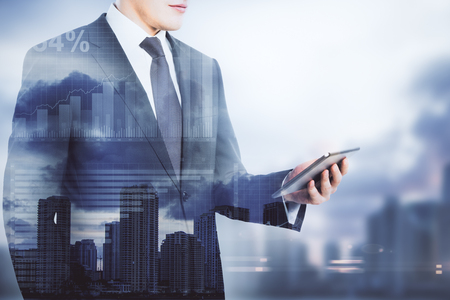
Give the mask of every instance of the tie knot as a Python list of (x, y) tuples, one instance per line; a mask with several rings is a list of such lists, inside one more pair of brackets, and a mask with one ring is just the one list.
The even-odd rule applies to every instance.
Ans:
[(158, 37), (147, 37), (141, 42), (140, 47), (143, 48), (153, 59), (160, 57), (165, 56), (164, 53), (161, 42)]

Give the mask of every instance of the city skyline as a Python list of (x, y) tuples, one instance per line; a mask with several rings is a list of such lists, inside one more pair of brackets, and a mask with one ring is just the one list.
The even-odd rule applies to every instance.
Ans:
[[(329, 287), (322, 292), (344, 292), (350, 287), (347, 274), (360, 274), (361, 279), (357, 286), (367, 292), (380, 293), (387, 295), (397, 295), (420, 289), (429, 284), (435, 287), (430, 297), (435, 297), (445, 293), (446, 287), (443, 280), (448, 277), (448, 245), (446, 238), (447, 233), (444, 229), (437, 234), (431, 230), (436, 226), (445, 227), (449, 210), (448, 189), (443, 184), (441, 200), (431, 205), (425, 201), (405, 205), (400, 203), (396, 197), (387, 197), (384, 206), (368, 220), (368, 233), (365, 243), (353, 248), (350, 256), (343, 254), (337, 244), (332, 242), (327, 245), (325, 254), (327, 263), (324, 267), (328, 270), (325, 279), (312, 277), (305, 291), (314, 294), (314, 286), (323, 280), (329, 281)], [(214, 214), (217, 212), (232, 219), (239, 219), (248, 222), (248, 210), (229, 206), (219, 206), (207, 213), (201, 215), (195, 224), (196, 234), (194, 235), (178, 231), (170, 234), (166, 234), (161, 251), (161, 263), (155, 263), (155, 267), (167, 272), (172, 268), (184, 274), (198, 274), (185, 277), (181, 276), (166, 287), (173, 292), (200, 292), (208, 288), (208, 269), (189, 269), (188, 248), (203, 250), (194, 250), (192, 260), (202, 265), (207, 262), (206, 257), (211, 257), (211, 248), (216, 249), (218, 243), (213, 240), (206, 247), (208, 236), (215, 236)], [(55, 196), (40, 200), (41, 219), (46, 225), (40, 225), (41, 232), (55, 225), (67, 220), (67, 198)], [(40, 260), (35, 248), (27, 250), (17, 250), (11, 253), (14, 257), (13, 262), (18, 269), (21, 287), (26, 291), (32, 290), (34, 285), (38, 286), (39, 281), (30, 282), (30, 258)], [(319, 270), (315, 267), (309, 266), (308, 251), (305, 244), (302, 262), (305, 266), (304, 272), (314, 274)], [(176, 267), (167, 265), (168, 261), (178, 261), (173, 257), (167, 257), (169, 251), (173, 255), (184, 255), (186, 262)], [(85, 244), (84, 254), (94, 249), (88, 245), (95, 246), (92, 239), (87, 238), (76, 242), (73, 246)], [(123, 188), (124, 193), (134, 190), (138, 196), (149, 186)], [(130, 206), (122, 213), (137, 212), (142, 205), (134, 202), (135, 206)], [(185, 250), (180, 252), (174, 248), (174, 241), (183, 241)], [(79, 261), (85, 268), (85, 272), (89, 275), (89, 263), (83, 263), (81, 256)], [(265, 206), (272, 214), (277, 206), (273, 203)], [(161, 273), (162, 286), (157, 288), (164, 288), (164, 282), (171, 282)], [(112, 222), (109, 226), (119, 226), (121, 222)], [(438, 246), (437, 253), (433, 249), (433, 244)], [(216, 287), (209, 287), (220, 291), (220, 285)], [(38, 263), (36, 269), (37, 275), (40, 268)], [(46, 290), (41, 282), (41, 291)], [(448, 173), (450, 166), (443, 172)], [(135, 291), (130, 285), (129, 291)], [(136, 199), (133, 195), (128, 200)], [(104, 231), (106, 240), (106, 234), (110, 229)], [(93, 280), (100, 277), (91, 276)], [(210, 282), (217, 279), (209, 278)], [(450, 177), (445, 175), (448, 182)], [(204, 236), (203, 243), (200, 236)], [(166, 264), (162, 263), (165, 258)]]
[[(198, 221), (203, 219), (208, 221), (195, 223), (193, 227), (195, 234), (191, 234), (181, 231), (165, 234), (163, 241), (159, 245), (158, 215), (159, 207), (158, 194), (151, 184), (142, 184), (128, 187), (122, 187), (120, 193), (120, 205), (119, 220), (105, 224), (103, 249), (99, 250), (92, 238), (86, 235), (71, 245), (71, 203), (69, 198), (55, 195), (39, 201), (37, 213), (38, 226), (37, 245), (37, 253), (33, 255), (35, 248), (21, 249), (12, 246), (11, 253), (18, 277), (19, 284), (24, 293), (31, 293), (35, 290), (41, 293), (58, 293), (68, 288), (67, 281), (77, 274), (82, 276), (79, 282), (86, 282), (84, 278), (94, 281), (102, 278), (120, 280), (123, 284), (121, 288), (133, 292), (146, 292), (157, 293), (166, 284), (170, 292), (203, 292), (208, 289), (223, 293), (223, 280), (214, 217), (217, 212), (229, 218), (249, 222), (249, 209), (222, 205), (200, 215)], [(176, 241), (184, 241), (185, 250), (179, 250)], [(49, 272), (61, 269), (60, 264), (66, 265), (62, 274), (60, 270), (49, 276)], [(179, 265), (172, 265), (180, 259), (185, 261)], [(57, 250), (46, 250), (50, 247), (57, 247)], [(41, 270), (45, 264), (47, 272)], [(52, 227), (59, 229), (53, 233)], [(43, 262), (43, 257), (54, 257), (48, 258)], [(62, 243), (64, 248), (57, 246)], [(55, 281), (55, 275), (60, 279)]]
[[(36, 240), (34, 240), (29, 247), (30, 241), (29, 237), (30, 227), (32, 231), (36, 230), (36, 223), (32, 224), (28, 224), (27, 222), (20, 219), (15, 219), (15, 227), (16, 231), (15, 238), (20, 241), (14, 245), (19, 246), (17, 249), (27, 249), (36, 248)], [(102, 245), (104, 242), (104, 227), (106, 223), (111, 222), (118, 222), (119, 220), (117, 212), (112, 212), (107, 215), (113, 217), (107, 217), (112, 221), (105, 220), (100, 221), (99, 225), (95, 226), (103, 227), (97, 233), (103, 237), (94, 238), (96, 245)], [(448, 191), (444, 183), (442, 186), (442, 194), (441, 199), (447, 199), (444, 201), (448, 201)], [(32, 214), (32, 206), (28, 206), (31, 210), (26, 211), (16, 210), (16, 215), (24, 215), (25, 211), (27, 215)], [(72, 245), (76, 241), (80, 240), (87, 237), (73, 237), (72, 235), (71, 240)], [(448, 174), (450, 167), (447, 166), (443, 172), (446, 179), (448, 182)], [(164, 237), (168, 232), (160, 234), (159, 245)], [(341, 244), (340, 248), (346, 247), (346, 245)], [(437, 201), (437, 199), (431, 199), (433, 203)], [(401, 202), (402, 197), (398, 197), (399, 201)], [(194, 228), (194, 223), (192, 223), (191, 228)], [(90, 225), (86, 224), (88, 229)], [(122, 188), (116, 188), (119, 190)], [(170, 232), (175, 232), (175, 230)], [(24, 242), (19, 242), (21, 241), (26, 241)]]

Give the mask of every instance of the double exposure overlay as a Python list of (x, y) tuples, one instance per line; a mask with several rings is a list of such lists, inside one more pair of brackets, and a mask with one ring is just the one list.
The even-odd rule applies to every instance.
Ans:
[(45, 294), (98, 293), (91, 283), (103, 280), (102, 293), (140, 294), (145, 293), (204, 293), (223, 294), (223, 280), (214, 217), (215, 211), (234, 219), (292, 228), (287, 219), (284, 205), (270, 197), (280, 186), (288, 171), (262, 176), (252, 176), (247, 174), (240, 160), (238, 147), (225, 105), (220, 71), (216, 62), (170, 37), (182, 97), (183, 115), (183, 132), (167, 129), (169, 138), (182, 137), (181, 177), (176, 175), (147, 96), (105, 19), (101, 17), (95, 23), (39, 44), (29, 51), (25, 60), (23, 84), (17, 100), (5, 177), (4, 217), (9, 245), (18, 282), (24, 295)]

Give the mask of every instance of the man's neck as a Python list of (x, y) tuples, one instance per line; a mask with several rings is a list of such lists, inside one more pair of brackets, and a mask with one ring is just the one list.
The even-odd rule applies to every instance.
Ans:
[(116, 9), (133, 22), (141, 28), (148, 34), (151, 36), (154, 36), (161, 30), (150, 26), (145, 22), (142, 19), (131, 6), (124, 4), (128, 2), (116, 1), (116, 2), (112, 4), (116, 7)]

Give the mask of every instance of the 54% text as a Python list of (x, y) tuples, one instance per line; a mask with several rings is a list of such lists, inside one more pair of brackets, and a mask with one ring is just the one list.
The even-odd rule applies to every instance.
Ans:
[[(86, 41), (80, 41), (83, 35), (84, 31), (85, 30), (81, 30), (77, 37), (75, 32), (73, 31), (67, 32), (65, 35), (65, 39), (70, 42), (75, 41), (71, 49), (71, 52), (73, 52), (77, 49), (78, 45), (80, 50), (82, 52), (88, 52), (89, 50), (89, 43)], [(56, 51), (60, 51), (64, 47), (64, 43), (62, 43), (62, 36), (60, 35), (48, 41), (49, 42), (46, 41), (34, 47), (34, 50), (41, 52), (45, 51), (48, 48), (56, 48)]]

